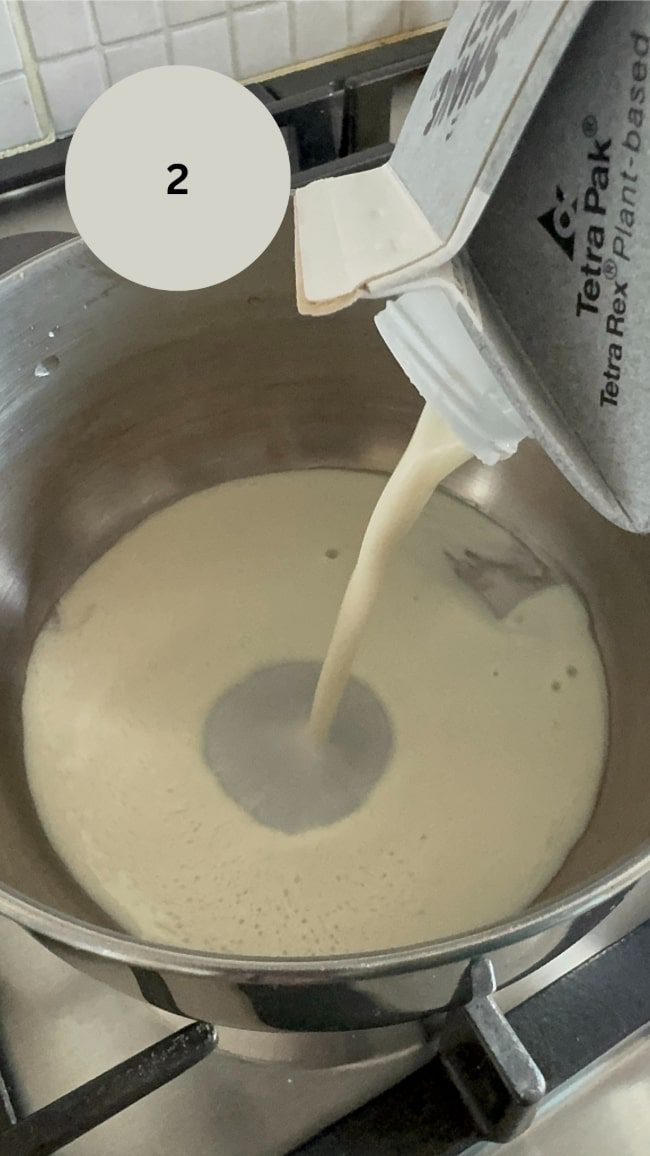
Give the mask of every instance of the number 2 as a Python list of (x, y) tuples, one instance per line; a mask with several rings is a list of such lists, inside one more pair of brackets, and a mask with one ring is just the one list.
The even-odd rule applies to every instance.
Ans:
[(179, 187), (181, 183), (188, 177), (188, 168), (183, 164), (177, 163), (169, 165), (167, 170), (170, 174), (177, 170), (179, 174), (168, 186), (167, 194), (188, 194), (188, 189)]

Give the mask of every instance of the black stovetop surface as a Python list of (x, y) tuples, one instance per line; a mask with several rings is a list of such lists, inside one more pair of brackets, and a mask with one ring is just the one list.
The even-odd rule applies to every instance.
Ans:
[[(526, 1001), (506, 1016), (516, 1033), (545, 1076), (548, 1093), (553, 1092), (650, 1021), (650, 920)], [(457, 1156), (485, 1137), (478, 1132), (457, 1090), (438, 1057), (422, 1068), (294, 1151), (302, 1156), (420, 1156)], [(474, 1073), (480, 1085), (481, 1072)]]

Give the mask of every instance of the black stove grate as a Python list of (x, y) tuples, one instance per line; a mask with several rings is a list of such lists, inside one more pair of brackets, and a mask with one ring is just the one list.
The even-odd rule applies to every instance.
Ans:
[[(544, 1075), (547, 1092), (555, 1091), (650, 1022), (650, 920), (538, 993), (507, 1014), (507, 1020)], [(398, 1153), (425, 1154), (429, 1156), (457, 1156), (482, 1138), (474, 1125), (463, 1099), (437, 1056), (429, 1064), (294, 1151), (297, 1156), (394, 1156)], [(470, 1093), (481, 1101), (491, 1094), (490, 1072), (475, 1072), (479, 1080)]]
[[(394, 1156), (405, 1152), (441, 1156), (458, 1156), (481, 1138), (508, 1139), (528, 1119), (527, 1105), (519, 1102), (502, 1077), (510, 1061), (476, 1037), (446, 1055), (439, 1055), (412, 1075), (293, 1151), (299, 1156)], [(650, 925), (650, 920), (545, 988), (504, 1017), (525, 1061), (542, 1072), (547, 1091), (554, 1091), (650, 1022)], [(0, 1156), (49, 1156), (195, 1065), (217, 1047), (216, 1029), (200, 1021), (184, 1028), (24, 1119), (13, 1095), (10, 1070), (0, 1071)], [(505, 1119), (509, 1122), (505, 1134), (501, 1125)]]

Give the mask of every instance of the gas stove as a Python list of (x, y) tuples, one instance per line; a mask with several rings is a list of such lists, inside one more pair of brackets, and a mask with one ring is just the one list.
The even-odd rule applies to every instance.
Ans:
[[(450, 1074), (449, 1055), (438, 1051), (440, 1036), (427, 1023), (361, 1033), (319, 1035), (248, 1032), (194, 1024), (124, 996), (68, 967), (16, 925), (0, 920), (0, 1153), (4, 1156), (35, 1156), (63, 1150), (77, 1156), (105, 1156), (110, 1152), (128, 1152), (136, 1156), (282, 1156), (292, 1152), (308, 1156), (453, 1156), (493, 1152), (491, 1115), (503, 1119), (491, 1064), (474, 1051), (462, 1057), (462, 1070)], [(641, 922), (631, 893), (591, 935), (538, 972), (499, 992), (497, 998), (524, 1056), (530, 1056), (543, 1075), (547, 1092), (527, 1129), (504, 1145), (509, 1156), (549, 1156), (574, 1150), (578, 1154), (644, 1156), (650, 1125), (650, 922)]]
[[(128, 1152), (133, 1156), (278, 1156), (292, 1152), (310, 1156), (453, 1156), (491, 1152), (493, 1140), (506, 1140), (508, 1156), (543, 1156), (571, 1151), (596, 1156), (647, 1153), (650, 1130), (650, 923), (633, 887), (594, 931), (530, 975), (493, 995), (489, 960), (476, 960), (468, 1002), (444, 1023), (427, 1021), (374, 1031), (320, 1034), (241, 1031), (193, 1023), (130, 998), (71, 969), (19, 927), (0, 919), (0, 1156), (34, 1156), (62, 1150), (81, 1156)], [(282, 76), (254, 88), (281, 126), (291, 156), (294, 187), (318, 177), (367, 168), (386, 161), (411, 98), (441, 35), (432, 33)], [(67, 140), (0, 162), (0, 272), (74, 234), (62, 187)]]

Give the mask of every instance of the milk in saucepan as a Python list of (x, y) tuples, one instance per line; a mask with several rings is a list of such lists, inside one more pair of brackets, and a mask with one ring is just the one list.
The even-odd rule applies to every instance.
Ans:
[(292, 836), (257, 822), (226, 793), (203, 758), (203, 727), (216, 697), (255, 669), (286, 660), (322, 660), (369, 519), (385, 485), (382, 477), (345, 471), (314, 470), (233, 481), (185, 499), (142, 522), (77, 580), (39, 637), (30, 661), (23, 704), (27, 772), (38, 813), (51, 843), (80, 884), (122, 925), (140, 937), (226, 952), (299, 955), (395, 947), (473, 928), (523, 909), (546, 886), (589, 820), (599, 786), (607, 729), (605, 679), (585, 607), (570, 586), (556, 585), (521, 603), (511, 616), (498, 620), (476, 594), (456, 578), (446, 553), (466, 546), (499, 557), (510, 537), (478, 513), (441, 494), (433, 498), (388, 565), (355, 660), (355, 670), (387, 708), (393, 730), (393, 756), (373, 792), (357, 812), (326, 826)]

